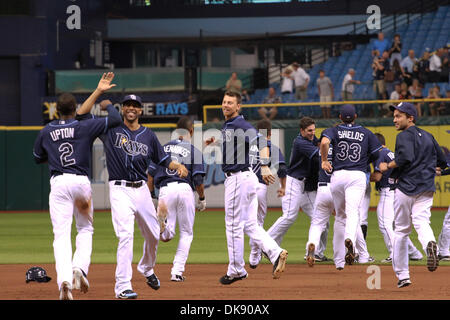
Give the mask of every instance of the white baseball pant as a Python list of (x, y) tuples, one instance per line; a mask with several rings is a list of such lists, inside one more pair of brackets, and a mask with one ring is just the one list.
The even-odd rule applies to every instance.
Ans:
[(193, 228), (195, 216), (195, 198), (194, 193), (190, 185), (186, 183), (171, 182), (166, 185), (168, 186), (161, 187), (159, 195), (159, 201), (163, 201), (166, 204), (168, 213), (167, 218), (167, 224), (165, 229), (161, 236), (161, 241), (169, 241), (175, 236), (176, 222), (178, 221), (179, 232), (180, 234), (177, 250), (173, 262), (173, 266), (171, 270), (171, 275), (182, 275), (185, 270), (185, 266), (189, 253), (193, 237)]
[[(264, 228), (264, 223), (267, 212), (267, 184), (258, 183), (257, 190), (258, 209), (257, 214), (257, 221), (258, 225)], [(249, 241), (250, 251), (249, 260), (249, 264), (254, 265), (258, 265), (261, 259), (261, 251), (259, 247), (255, 243), (251, 238)]]
[(334, 260), (336, 267), (344, 267), (345, 263), (345, 239), (350, 239), (355, 247), (356, 243), (358, 237), (363, 239), (362, 231), (360, 225), (360, 213), (359, 213), (367, 186), (365, 173), (361, 171), (351, 170), (340, 170), (333, 172), (331, 177), (330, 186), (336, 211), (333, 242), (334, 254)]
[[(394, 190), (390, 190), (387, 186), (386, 188), (382, 188), (379, 192), (380, 196), (379, 201), (377, 208), (377, 213), (379, 229), (382, 235), (387, 249), (389, 253), (389, 257), (392, 258), (392, 246), (394, 238), (394, 231), (393, 227), (394, 221)], [(416, 258), (422, 258), (422, 255), (418, 249), (414, 245), (408, 236), (408, 249), (409, 257)]]
[(443, 226), (440, 234), (438, 240), (439, 238), (438, 248), (439, 246), (439, 255), (443, 256), (450, 256), (450, 249), (449, 251), (450, 243), (450, 207), (449, 205), (448, 211), (445, 216), (443, 222)]
[[(53, 244), (57, 277), (57, 285), (60, 290), (61, 284), (66, 281), (72, 284), (73, 278), (73, 268), (78, 267), (88, 274), (91, 259), (92, 247), (93, 223), (93, 207), (91, 199), (92, 192), (90, 182), (87, 176), (63, 173), (64, 174), (50, 178), (51, 189), (49, 197), (49, 203), (50, 215), (53, 228), (54, 238)], [(77, 231), (76, 242), (76, 249), (72, 260), (72, 252), (71, 231), (73, 216), (75, 217)], [(81, 214), (75, 205), (77, 199), (84, 201), (90, 201), (90, 207), (88, 214)]]
[(399, 280), (410, 278), (408, 265), (409, 261), (408, 252), (408, 237), (412, 229), (413, 224), (418, 236), (418, 238), (425, 252), (429, 241), (436, 241), (433, 232), (430, 226), (431, 208), (433, 201), (433, 192), (424, 192), (414, 196), (409, 196), (405, 194), (400, 190), (396, 188), (394, 200), (394, 232), (393, 253), (392, 262), (393, 268)]
[[(358, 262), (361, 263), (366, 263), (369, 261), (370, 255), (368, 251), (367, 244), (364, 235), (361, 228), (361, 234), (358, 229), (356, 238), (355, 249), (355, 253), (359, 255)], [(370, 183), (367, 183), (366, 190), (364, 194), (363, 200), (359, 209), (360, 221), (360, 226), (368, 226), (368, 215), (370, 204), (370, 200), (371, 188)], [(367, 179), (367, 172), (366, 177)]]
[(115, 181), (109, 181), (110, 190), (109, 194), (111, 203), (112, 221), (115, 232), (118, 239), (116, 277), (115, 291), (116, 297), (125, 290), (132, 290), (131, 280), (132, 276), (133, 244), (134, 236), (134, 224), (135, 218), (144, 239), (143, 250), (143, 255), (138, 265), (137, 270), (146, 277), (152, 275), (156, 260), (157, 248), (160, 235), (160, 227), (149, 189), (145, 181), (142, 181), (142, 186), (138, 188), (127, 187), (123, 185), (115, 185)]
[[(283, 213), (271, 227), (268, 231), (268, 234), (280, 245), (285, 234), (298, 217), (298, 214), (300, 207), (311, 220), (313, 216), (315, 197), (316, 199), (316, 191), (306, 192), (304, 190), (304, 181), (301, 181), (288, 175), (286, 179), (286, 192), (282, 199), (282, 209)], [(321, 242), (316, 251), (318, 255), (323, 254), (326, 246), (327, 234), (321, 236)]]
[[(322, 235), (325, 234), (328, 236), (329, 224), (329, 220), (332, 213), (334, 209), (334, 205), (329, 183), (326, 185), (318, 187), (316, 196), (314, 204), (314, 210), (311, 221), (308, 240), (306, 248), (308, 248), (309, 244), (312, 243), (315, 245), (315, 248), (323, 247), (322, 240)], [(314, 254), (318, 254), (316, 249)]]
[(225, 207), (225, 219), (229, 261), (227, 275), (233, 277), (241, 277), (247, 274), (245, 269), (244, 254), (244, 233), (248, 235), (268, 256), (273, 265), (283, 250), (277, 244), (257, 222), (257, 214), (258, 202), (256, 193), (257, 185), (259, 184), (257, 176), (251, 171), (234, 173), (225, 179), (225, 195), (224, 199)]

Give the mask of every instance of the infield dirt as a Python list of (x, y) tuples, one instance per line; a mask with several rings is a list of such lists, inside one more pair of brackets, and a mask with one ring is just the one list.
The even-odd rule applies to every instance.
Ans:
[[(312, 269), (305, 264), (287, 264), (286, 269), (279, 280), (272, 279), (272, 266), (268, 264), (260, 264), (257, 269), (247, 269), (249, 275), (247, 279), (226, 286), (219, 284), (219, 278), (226, 273), (227, 266), (223, 264), (187, 264), (185, 274), (186, 282), (170, 282), (171, 264), (158, 264), (154, 270), (161, 282), (161, 288), (156, 291), (147, 286), (145, 279), (136, 269), (136, 265), (133, 265), (132, 287), (138, 294), (138, 300), (450, 300), (450, 265), (441, 266), (434, 272), (429, 272), (425, 266), (410, 266), (412, 286), (397, 289), (397, 281), (391, 265), (379, 265), (381, 272), (381, 289), (368, 289), (367, 282), (372, 273), (367, 273), (368, 265), (358, 265), (348, 266), (342, 271), (337, 271), (333, 265), (324, 265), (316, 264)], [(32, 265), (23, 264), (9, 265), (0, 265), (0, 288), (0, 300), (56, 300), (60, 297), (56, 282), (56, 272), (53, 264), (45, 264), (41, 265), (52, 279), (49, 283), (25, 283), (25, 273)], [(88, 276), (90, 284), (89, 293), (83, 294), (74, 289), (73, 294), (75, 300), (114, 300), (114, 282), (115, 264), (92, 264)]]

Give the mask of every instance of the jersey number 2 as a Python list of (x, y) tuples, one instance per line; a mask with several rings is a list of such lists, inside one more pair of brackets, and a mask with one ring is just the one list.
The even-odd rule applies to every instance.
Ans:
[(58, 150), (61, 152), (60, 158), (61, 164), (63, 167), (67, 167), (76, 163), (76, 160), (74, 159), (69, 158), (73, 153), (73, 147), (70, 143), (66, 142), (60, 145)]

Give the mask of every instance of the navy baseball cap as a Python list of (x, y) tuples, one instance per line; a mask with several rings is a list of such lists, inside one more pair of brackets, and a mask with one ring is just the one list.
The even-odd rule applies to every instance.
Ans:
[(405, 102), (402, 102), (397, 105), (398, 106), (392, 105), (389, 107), (391, 111), (398, 110), (402, 112), (406, 113), (412, 116), (416, 119), (417, 119), (417, 110), (415, 106), (413, 104)]
[(343, 120), (344, 119), (349, 120), (354, 118), (356, 113), (355, 110), (354, 106), (350, 104), (345, 104), (347, 105), (343, 105), (340, 110), (340, 114)]
[(123, 98), (122, 103), (123, 104), (127, 101), (134, 101), (138, 102), (139, 106), (143, 107), (142, 106), (142, 101), (140, 97), (136, 95), (132, 94), (130, 95), (128, 95)]

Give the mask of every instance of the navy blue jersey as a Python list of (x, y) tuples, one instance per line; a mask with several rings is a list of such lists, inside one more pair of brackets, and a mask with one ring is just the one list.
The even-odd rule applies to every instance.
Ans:
[[(330, 183), (331, 173), (327, 173), (326, 171), (322, 169), (321, 164), (321, 159), (320, 150), (319, 153), (319, 165), (320, 163), (319, 170), (319, 175), (318, 182), (326, 183)], [(332, 165), (332, 159), (333, 149), (332, 145), (330, 145), (328, 153), (328, 160)]]
[(222, 170), (224, 173), (233, 172), (237, 172), (250, 167), (251, 166), (250, 159), (250, 149), (253, 148), (252, 152), (260, 150), (267, 145), (267, 139), (260, 139), (262, 137), (253, 126), (249, 123), (240, 115), (224, 122), (222, 130)]
[(163, 147), (166, 153), (170, 154), (172, 160), (184, 164), (189, 172), (185, 178), (182, 178), (178, 175), (176, 170), (171, 170), (167, 168), (156, 165), (152, 162), (148, 165), (148, 172), (154, 179), (154, 186), (159, 189), (171, 182), (183, 182), (189, 184), (194, 191), (195, 186), (199, 184), (197, 179), (200, 178), (201, 184), (205, 175), (205, 166), (202, 153), (189, 142), (182, 140), (172, 140)]
[(325, 136), (331, 141), (330, 143), (333, 147), (333, 170), (357, 170), (367, 173), (367, 168), (369, 163), (375, 160), (379, 157), (379, 151), (382, 147), (379, 141), (371, 131), (359, 125), (349, 124), (341, 124), (337, 126), (327, 129), (322, 132), (322, 137)]
[[(132, 132), (122, 121), (119, 126), (110, 129), (100, 136), (105, 148), (107, 167), (110, 181), (115, 180), (140, 181), (143, 180), (147, 181), (147, 169), (150, 161), (168, 168), (171, 161), (169, 154), (165, 153), (163, 148), (154, 132), (148, 128), (142, 126), (138, 129)], [(77, 119), (83, 120), (96, 117), (90, 114), (77, 115)]]
[(392, 176), (398, 179), (396, 186), (404, 193), (411, 196), (427, 191), (435, 191), (435, 185), (434, 181), (436, 173), (436, 167), (446, 168), (447, 165), (445, 157), (439, 145), (431, 134), (415, 126), (411, 126), (397, 135), (395, 151), (395, 161), (398, 167), (394, 169)]
[[(380, 172), (379, 165), (382, 161), (388, 163), (394, 160), (395, 156), (393, 152), (384, 146), (380, 151), (380, 155), (378, 159), (373, 163), (374, 165), (374, 171), (376, 172)], [(382, 174), (382, 176), (381, 180), (375, 183), (376, 187), (377, 190), (381, 190), (381, 188), (392, 187), (394, 181), (393, 180), (390, 176), (393, 170), (394, 169), (390, 169), (388, 170)]]
[(319, 149), (316, 144), (309, 140), (303, 137), (299, 134), (294, 140), (293, 143), (290, 160), (289, 167), (287, 173), (290, 176), (295, 178), (300, 179), (310, 176), (312, 167), (314, 166), (313, 161), (318, 162), (318, 155)]
[(104, 118), (92, 119), (84, 121), (79, 121), (74, 119), (66, 120), (55, 120), (47, 124), (39, 133), (35, 141), (33, 152), (36, 162), (40, 163), (48, 161), (50, 176), (60, 173), (69, 173), (88, 176), (90, 173), (91, 149), (92, 143), (96, 138), (107, 130), (107, 126), (108, 118)]
[[(278, 147), (272, 144), (270, 140), (266, 140), (269, 148), (270, 163), (268, 164), (269, 168), (273, 166), (278, 168), (277, 174), (280, 179), (286, 176), (285, 167), (285, 161), (284, 156), (281, 151)], [(251, 162), (253, 172), (257, 175), (259, 182), (263, 184), (266, 184), (263, 179), (261, 173), (261, 163), (259, 157), (259, 151), (255, 153), (255, 152), (251, 151), (250, 156), (250, 164)]]

